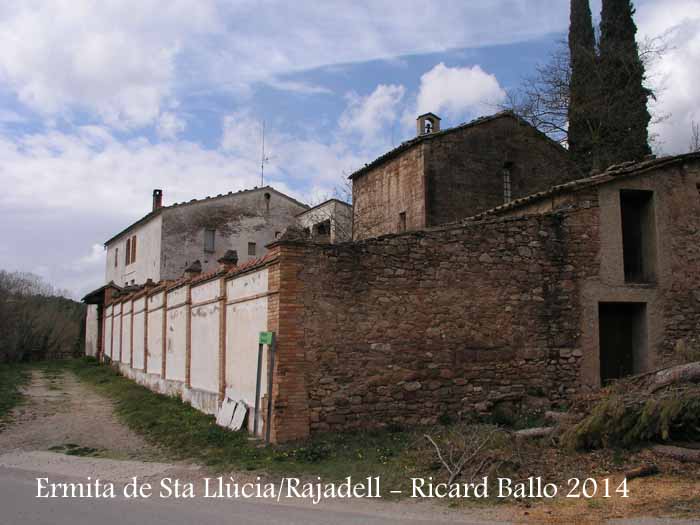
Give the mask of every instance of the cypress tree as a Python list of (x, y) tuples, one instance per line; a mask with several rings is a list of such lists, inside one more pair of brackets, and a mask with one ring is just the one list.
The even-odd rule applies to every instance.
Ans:
[(651, 92), (644, 87), (645, 71), (639, 53), (635, 37), (637, 30), (633, 17), (635, 10), (630, 0), (603, 0), (601, 16), (600, 59), (599, 72), (601, 80), (601, 95), (600, 106), (602, 119), (600, 156), (603, 167), (620, 162), (641, 160), (651, 152), (648, 142), (648, 126), (651, 118), (646, 105)]
[(584, 172), (588, 172), (596, 163), (594, 157), (599, 129), (599, 111), (596, 106), (597, 90), (596, 86), (598, 78), (596, 67), (596, 43), (589, 0), (571, 0), (569, 38), (570, 68), (568, 120), (568, 140), (569, 150), (573, 159)]

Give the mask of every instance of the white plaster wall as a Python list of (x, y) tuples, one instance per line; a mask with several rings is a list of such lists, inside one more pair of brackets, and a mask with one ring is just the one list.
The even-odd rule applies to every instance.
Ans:
[[(252, 408), (255, 404), (255, 396), (257, 372), (257, 361), (259, 332), (267, 330), (267, 319), (268, 297), (262, 297), (245, 301), (246, 297), (252, 297), (268, 292), (268, 270), (264, 269), (232, 280), (227, 282), (227, 301), (245, 300), (227, 306), (226, 355), (226, 389), (228, 394), (237, 400), (242, 400)], [(265, 346), (261, 370), (261, 399), (267, 390), (267, 350)], [(258, 428), (262, 429), (262, 411), (260, 411)], [(253, 417), (249, 421), (249, 430), (253, 429)]]
[(133, 358), (133, 364), (132, 368), (139, 370), (144, 370), (144, 326), (145, 316), (144, 312), (135, 313), (139, 310), (135, 310), (133, 321), (133, 346), (132, 350)]
[(191, 326), (192, 333), (191, 350), (191, 369), (190, 376), (192, 388), (198, 389), (213, 393), (218, 392), (219, 338), (219, 303), (216, 302), (201, 306), (193, 306)]
[(121, 304), (116, 304), (113, 308), (114, 323), (113, 326), (113, 338), (112, 359), (117, 362), (120, 362), (121, 358), (122, 323), (121, 325), (122, 318), (121, 313)]
[(112, 306), (108, 306), (105, 310), (104, 343), (104, 354), (108, 357), (112, 358)]
[(229, 301), (236, 300), (248, 297), (267, 292), (268, 288), (268, 270), (264, 269), (259, 271), (252, 273), (230, 280), (226, 283), (227, 299)]
[(98, 345), (98, 332), (97, 305), (88, 305), (86, 313), (85, 349), (85, 356), (96, 356)]
[(131, 357), (131, 322), (130, 307), (128, 311), (125, 310), (123, 314), (123, 324), (122, 351), (121, 362), (129, 365)]
[[(185, 305), (168, 310), (167, 314), (166, 341), (166, 378), (170, 380), (185, 381), (186, 377), (186, 321), (187, 309)], [(172, 295), (168, 297), (169, 304), (172, 297)]]
[[(106, 282), (114, 281), (116, 285), (123, 286), (133, 281), (137, 284), (142, 284), (149, 278), (156, 282), (160, 280), (160, 263), (162, 228), (162, 216), (158, 215), (150, 220), (129, 230), (113, 241), (107, 246), (106, 277)], [(136, 248), (136, 259), (134, 263), (125, 264), (126, 248), (126, 241), (134, 235), (137, 235)], [(118, 247), (118, 255), (115, 267), (115, 253)]]
[(191, 288), (191, 297), (193, 305), (206, 301), (214, 299), (219, 295), (220, 283), (218, 279), (217, 279), (195, 286)]
[(148, 359), (146, 371), (150, 374), (160, 375), (162, 371), (162, 347), (163, 341), (162, 337), (163, 307), (151, 312), (149, 304), (148, 325)]

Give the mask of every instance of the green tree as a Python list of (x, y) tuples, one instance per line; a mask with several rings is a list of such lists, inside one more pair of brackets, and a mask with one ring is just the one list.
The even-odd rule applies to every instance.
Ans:
[(648, 126), (651, 119), (647, 106), (651, 92), (644, 86), (645, 76), (645, 69), (639, 54), (636, 38), (637, 28), (633, 19), (635, 11), (631, 0), (603, 0), (601, 13), (599, 75), (601, 79), (601, 95), (599, 103), (606, 105), (601, 108), (602, 122), (600, 140), (599, 156), (603, 167), (620, 162), (641, 160), (652, 152), (649, 146)]
[(569, 37), (568, 41), (570, 61), (570, 67), (567, 141), (572, 158), (586, 174), (597, 164), (594, 158), (600, 131), (600, 111), (597, 105), (599, 82), (597, 68), (596, 41), (590, 8), (588, 0), (571, 0)]

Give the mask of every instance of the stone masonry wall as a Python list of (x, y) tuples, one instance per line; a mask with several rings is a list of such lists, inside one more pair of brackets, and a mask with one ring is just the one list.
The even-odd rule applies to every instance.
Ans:
[(509, 161), (512, 199), (523, 197), (582, 176), (571, 163), (565, 150), (545, 138), (534, 129), (511, 117), (502, 117), (473, 126), (460, 129), (425, 143), (425, 165), (427, 192), (427, 226), (434, 226), (464, 219), (504, 203), (504, 164)]
[(361, 239), (388, 233), (401, 232), (400, 213), (405, 213), (407, 230), (422, 229), (425, 225), (425, 192), (423, 162), (423, 145), (418, 145), (403, 152), (394, 158), (353, 181), (353, 238)]
[(552, 214), (534, 217), (516, 218), (384, 237), (351, 244), (332, 246), (305, 245), (305, 260), (298, 273), (303, 286), (303, 346), (305, 353), (310, 431), (333, 430), (381, 426), (394, 422), (405, 424), (432, 424), (440, 415), (489, 410), (498, 401), (516, 399), (543, 405), (563, 403), (578, 390), (579, 363), (582, 353), (579, 344), (578, 281), (596, 272), (597, 247), (595, 210), (574, 215)]

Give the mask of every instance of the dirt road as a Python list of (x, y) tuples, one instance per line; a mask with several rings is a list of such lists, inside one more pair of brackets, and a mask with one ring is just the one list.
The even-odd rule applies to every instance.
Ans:
[[(167, 477), (201, 485), (204, 477), (212, 475), (200, 466), (163, 461), (165, 455), (129, 429), (117, 419), (111, 402), (80, 382), (69, 372), (52, 375), (34, 369), (30, 383), (25, 390), (25, 402), (14, 410), (11, 423), (0, 431), (0, 525), (22, 523), (32, 524), (131, 523), (166, 523), (170, 525), (190, 523), (318, 523), (429, 524), (439, 522), (475, 524), (509, 522), (501, 511), (455, 512), (423, 502), (394, 502), (335, 500), (316, 505), (302, 499), (276, 501), (252, 499), (158, 499), (126, 500), (122, 497), (107, 500), (83, 499), (36, 499), (38, 477), (47, 477), (53, 482), (84, 483), (87, 478), (110, 481), (119, 487), (137, 476), (142, 483), (151, 481), (156, 487), (160, 480)], [(238, 479), (254, 479), (254, 473), (232, 473)]]

